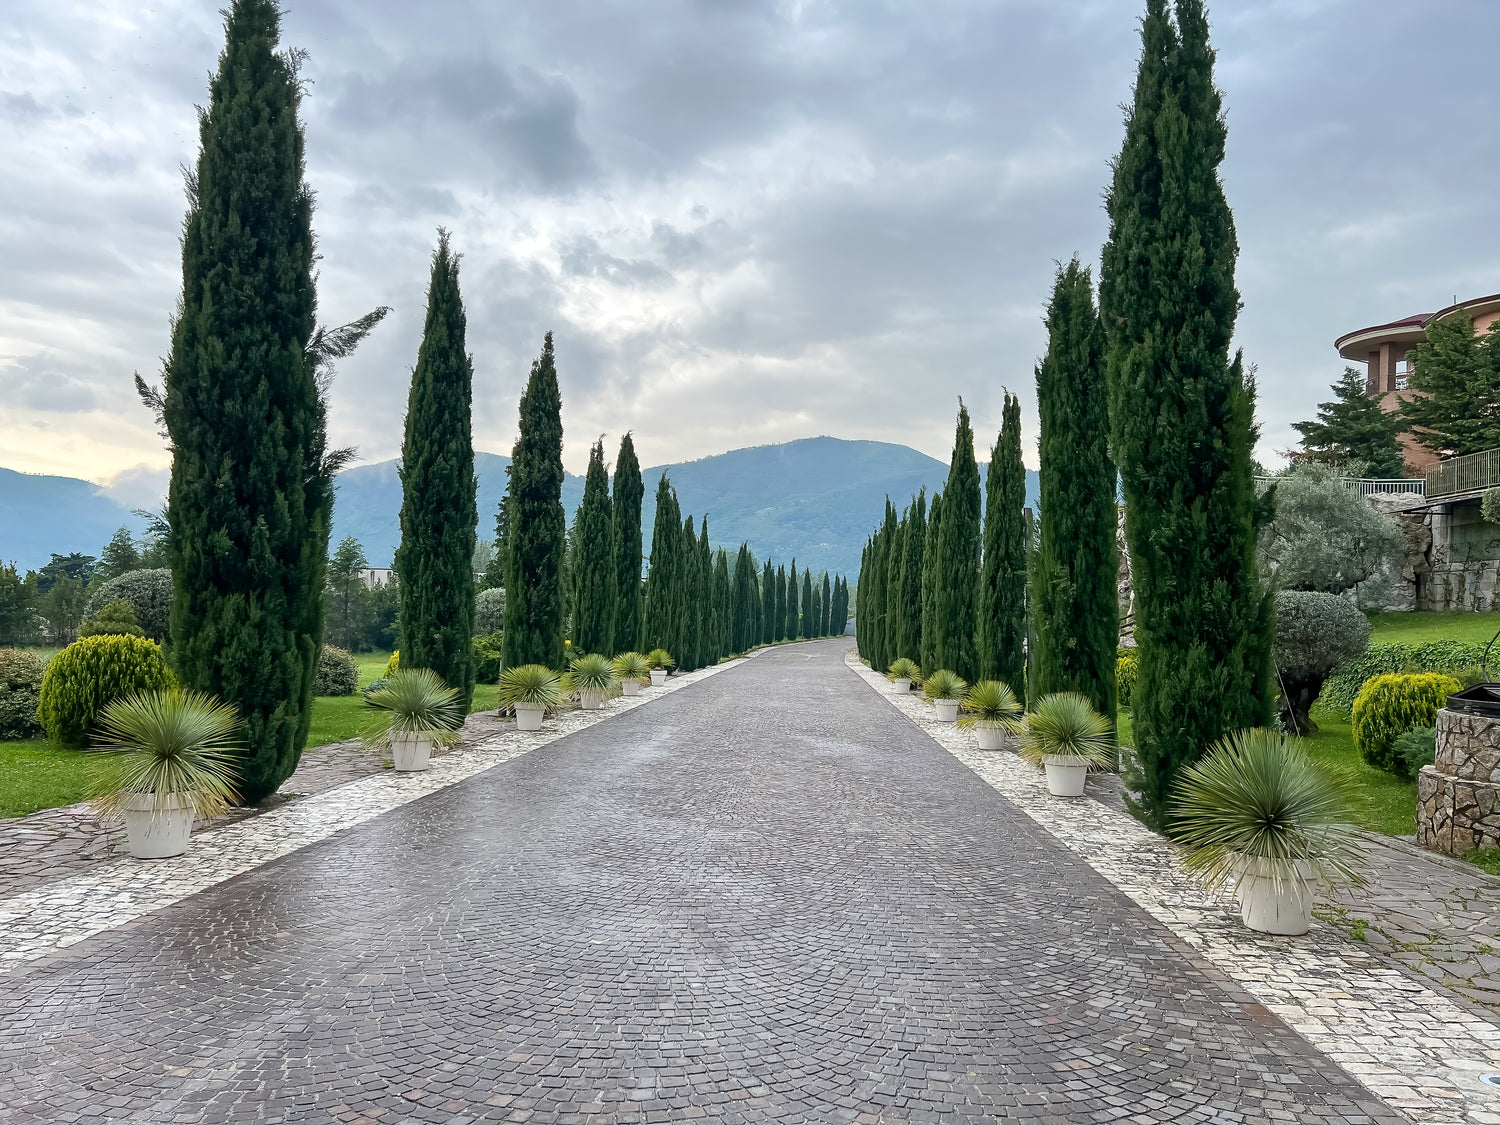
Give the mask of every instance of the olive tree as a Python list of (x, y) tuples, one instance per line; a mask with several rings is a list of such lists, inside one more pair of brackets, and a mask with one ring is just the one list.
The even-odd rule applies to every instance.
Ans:
[(1331, 467), (1304, 461), (1275, 478), (1274, 517), (1262, 527), (1258, 543), (1261, 574), (1274, 574), (1276, 585), (1284, 590), (1299, 590), (1341, 594), (1376, 575), (1401, 549), (1404, 540), (1400, 528), (1390, 516), (1374, 508)]
[(1326, 678), (1336, 666), (1365, 652), (1371, 630), (1370, 620), (1347, 599), (1328, 592), (1282, 590), (1276, 596), (1274, 661), (1281, 694), (1281, 718), (1289, 733), (1306, 734), (1317, 729), (1309, 714)]

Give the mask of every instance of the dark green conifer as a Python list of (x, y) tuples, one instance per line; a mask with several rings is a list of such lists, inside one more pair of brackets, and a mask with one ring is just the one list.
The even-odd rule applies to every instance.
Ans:
[(940, 615), (933, 655), (938, 667), (952, 670), (969, 683), (975, 682), (979, 672), (975, 639), (977, 620), (976, 605), (981, 547), (981, 486), (973, 446), (973, 436), (967, 408), (960, 402), (953, 454), (943, 494), (943, 520), (937, 546)]
[(631, 434), (627, 432), (622, 439), (616, 461), (612, 500), (613, 550), (616, 573), (616, 590), (611, 638), (617, 653), (640, 650), (642, 646), (643, 603), (641, 577), (643, 555), (641, 513), (644, 486)]
[(799, 627), (799, 616), (797, 571), (795, 557), (791, 562), (787, 578), (784, 635), (787, 640), (794, 640), (798, 637)]
[(903, 541), (903, 552), (900, 568), (901, 577), (900, 594), (900, 628), (894, 640), (895, 657), (911, 659), (920, 662), (922, 622), (922, 587), (923, 567), (927, 536), (926, 498), (924, 488), (909, 506), (907, 517), (907, 533)]
[(715, 603), (716, 638), (716, 649), (719, 660), (734, 655), (733, 636), (733, 589), (728, 562), (727, 553), (722, 547), (714, 551), (714, 566), (713, 587)]
[[(929, 675), (941, 666), (936, 662), (939, 631), (938, 619), (942, 613), (940, 580), (941, 572), (938, 542), (941, 533), (942, 497), (941, 493), (934, 495), (928, 512), (927, 545), (922, 559), (921, 620), (918, 656), (912, 657), (920, 663), (924, 675)], [(860, 594), (865, 589), (861, 581)]]
[(679, 660), (682, 639), (681, 580), (680, 569), (681, 541), (680, 510), (674, 490), (663, 472), (658, 484), (646, 597), (643, 648), (648, 651), (658, 647), (665, 649)]
[(1383, 410), (1379, 396), (1368, 393), (1364, 374), (1352, 367), (1346, 367), (1343, 376), (1332, 388), (1334, 400), (1318, 404), (1318, 418), (1313, 421), (1293, 423), (1293, 427), (1302, 434), (1304, 455), (1310, 459), (1339, 466), (1360, 463), (1362, 473), (1375, 478), (1397, 478), (1406, 475), (1404, 456), (1397, 438), (1403, 427), (1401, 415)]
[(813, 607), (812, 600), (812, 586), (810, 568), (804, 568), (799, 603), (801, 609), (798, 628), (798, 636), (802, 638), (808, 638), (816, 634), (811, 631)]
[(733, 578), (734, 596), (734, 626), (733, 649), (737, 653), (753, 648), (755, 632), (753, 603), (756, 598), (754, 582), (754, 565), (747, 543), (742, 543), (737, 556)]
[(769, 557), (764, 564), (761, 576), (761, 599), (759, 643), (770, 644), (774, 639), (774, 624), (776, 599), (775, 586), (775, 575)]
[(679, 550), (678, 602), (681, 624), (680, 652), (674, 651), (679, 669), (687, 673), (700, 667), (701, 601), (701, 584), (698, 566), (697, 540), (693, 516), (685, 517), (681, 531), (682, 539)]
[(832, 608), (830, 575), (825, 571), (822, 577), (819, 626), (818, 635), (824, 637), (832, 635), (831, 630)]
[(575, 533), (578, 564), (573, 578), (576, 591), (573, 631), (574, 646), (578, 654), (591, 653), (614, 654), (612, 635), (619, 576), (614, 557), (614, 532), (607, 470), (605, 466), (603, 442), (601, 438), (591, 449), (583, 495), (576, 519)]
[(778, 566), (776, 580), (776, 598), (774, 624), (774, 639), (777, 643), (786, 639), (786, 629), (787, 601), (786, 597), (787, 579), (785, 568)]
[(986, 482), (986, 502), (981, 575), (978, 596), (978, 622), (977, 637), (978, 679), (997, 679), (1011, 687), (1019, 697), (1025, 698), (1026, 575), (1025, 494), (1025, 470), (1022, 460), (1019, 399), (1007, 392), (1004, 398), (1002, 430), (993, 449)]
[(708, 518), (705, 513), (700, 524), (700, 534), (696, 551), (696, 563), (698, 574), (700, 613), (699, 657), (701, 666), (710, 666), (718, 662), (723, 653), (717, 645), (718, 625), (715, 613), (713, 552), (709, 542)]

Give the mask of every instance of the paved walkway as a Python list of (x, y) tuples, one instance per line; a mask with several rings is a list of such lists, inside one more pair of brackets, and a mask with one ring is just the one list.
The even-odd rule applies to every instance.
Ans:
[(0, 1120), (295, 1121), (899, 1121), (1366, 1122), (1402, 1119), (923, 733), (876, 699), (842, 661), (844, 641), (781, 648), (398, 807), (150, 914), (12, 970), (0, 1006)]

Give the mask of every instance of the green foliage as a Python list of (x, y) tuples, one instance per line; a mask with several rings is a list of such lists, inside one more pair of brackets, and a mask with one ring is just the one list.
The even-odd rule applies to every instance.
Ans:
[(942, 496), (943, 516), (935, 545), (938, 560), (936, 632), (932, 658), (939, 667), (949, 668), (968, 681), (978, 678), (979, 664), (975, 639), (978, 622), (976, 601), (981, 553), (981, 487), (974, 451), (973, 435), (967, 408), (960, 403), (950, 467)]
[(1285, 590), (1309, 590), (1340, 594), (1377, 575), (1383, 566), (1397, 558), (1405, 540), (1395, 519), (1374, 507), (1345, 483), (1336, 470), (1316, 462), (1295, 465), (1277, 478), (1275, 489), (1275, 515), (1260, 531), (1257, 549), (1261, 573), (1274, 573), (1278, 587)]
[(1318, 767), (1298, 742), (1270, 729), (1236, 731), (1220, 740), (1202, 761), (1185, 769), (1174, 788), (1171, 824), (1174, 836), (1186, 846), (1185, 867), (1199, 874), (1207, 887), (1216, 888), (1229, 878), (1238, 883), (1248, 872), (1242, 856), (1263, 861), (1262, 872), (1279, 883), (1295, 883), (1308, 875), (1331, 886), (1362, 883), (1358, 868), (1362, 855), (1350, 816), (1347, 786), (1336, 776)]
[(949, 669), (941, 668), (926, 677), (922, 684), (924, 698), (928, 703), (940, 700), (961, 700), (969, 687), (966, 681)]
[(822, 577), (820, 599), (819, 604), (820, 608), (817, 635), (823, 637), (831, 635), (830, 628), (832, 613), (832, 589), (829, 574), (825, 571)]
[(392, 676), (394, 672), (398, 670), (400, 666), (400, 652), (399, 649), (393, 652), (386, 664), (382, 674), (382, 679), (387, 679)]
[(663, 648), (658, 647), (646, 654), (646, 659), (649, 665), (650, 670), (668, 670), (675, 666), (675, 662), (671, 654)]
[(239, 720), (234, 708), (201, 693), (176, 690), (148, 690), (115, 699), (101, 711), (97, 748), (114, 753), (108, 768), (100, 774), (93, 792), (95, 809), (103, 818), (119, 815), (131, 795), (154, 795), (153, 807), (165, 809), (172, 798), (187, 798), (200, 819), (223, 813), (239, 799), (236, 780), (243, 749), (238, 737)]
[[(938, 623), (942, 612), (941, 597), (941, 556), (938, 545), (941, 533), (942, 513), (942, 494), (934, 495), (928, 511), (927, 544), (922, 563), (921, 594), (921, 627), (918, 660), (925, 672), (937, 668)], [(859, 594), (864, 597), (863, 569), (858, 579), (860, 583)], [(857, 616), (857, 629), (865, 614), (865, 608), (861, 607)]]
[(562, 570), (567, 527), (560, 496), (563, 480), (561, 406), (551, 332), (546, 333), (542, 354), (533, 364), (526, 390), (520, 401), (519, 435), (513, 448), (506, 503), (509, 519), (506, 617), (504, 643), (507, 667), (535, 663), (554, 668), (561, 667), (564, 659)]
[(1486, 489), (1481, 498), (1481, 516), (1484, 521), (1494, 524), (1500, 524), (1500, 487)]
[(900, 657), (891, 662), (886, 677), (890, 682), (898, 679), (921, 680), (920, 669), (910, 658)]
[(644, 607), (641, 589), (642, 549), (641, 507), (644, 488), (631, 434), (627, 432), (622, 439), (616, 461), (611, 506), (614, 562), (617, 574), (614, 619), (611, 634), (614, 649), (629, 650), (641, 645)]
[(574, 688), (581, 693), (591, 693), (604, 696), (614, 693), (620, 682), (620, 678), (609, 658), (599, 653), (590, 653), (573, 658), (569, 668)]
[(1362, 654), (1340, 664), (1324, 682), (1319, 702), (1344, 717), (1349, 717), (1355, 700), (1368, 679), (1384, 674), (1441, 672), (1456, 676), (1461, 670), (1480, 664), (1486, 645), (1445, 640), (1418, 644), (1395, 642), (1370, 644)]
[(0, 563), (0, 644), (22, 644), (31, 642), (37, 637), (36, 616), (40, 596), (36, 571), (30, 571), (23, 577), (13, 564)]
[(1395, 754), (1395, 741), (1402, 734), (1416, 727), (1434, 726), (1438, 709), (1445, 707), (1447, 696), (1460, 690), (1460, 683), (1450, 676), (1439, 673), (1381, 674), (1368, 681), (1354, 700), (1352, 730), (1355, 744), (1364, 760), (1371, 765), (1403, 777), (1407, 775), (1407, 764)]
[(679, 647), (682, 640), (684, 613), (682, 598), (685, 562), (682, 558), (681, 514), (676, 495), (664, 472), (658, 482), (645, 610), (645, 643), (651, 646), (672, 649)]
[(803, 638), (816, 636), (813, 626), (813, 617), (815, 610), (810, 570), (804, 568), (799, 603), (800, 609), (797, 636)]
[(67, 555), (52, 554), (49, 562), (38, 572), (39, 592), (43, 594), (49, 593), (54, 585), (64, 574), (81, 588), (88, 586), (94, 579), (96, 571), (96, 557), (74, 552)]
[(1281, 693), (1283, 723), (1298, 735), (1312, 729), (1310, 711), (1329, 673), (1337, 666), (1364, 653), (1371, 632), (1369, 620), (1346, 599), (1330, 593), (1283, 590), (1276, 597), (1276, 636), (1275, 661)]
[(148, 638), (163, 643), (167, 641), (170, 631), (171, 612), (174, 589), (172, 573), (169, 569), (160, 568), (133, 571), (104, 582), (97, 582), (90, 586), (83, 611), (84, 619), (95, 617), (104, 606), (121, 598), (130, 603), (137, 624)]
[(1482, 337), (1475, 332), (1473, 321), (1467, 310), (1460, 309), (1425, 326), (1425, 341), (1416, 345), (1410, 355), (1412, 365), (1409, 387), (1414, 393), (1402, 401), (1399, 417), (1416, 442), (1443, 457), (1481, 452), (1500, 446), (1500, 412), (1495, 408), (1500, 399), (1500, 326), (1491, 325)]
[[(739, 651), (733, 645), (735, 603), (735, 588), (730, 575), (727, 552), (721, 548), (714, 552), (713, 596), (715, 602), (718, 633), (718, 651), (720, 660)], [(751, 611), (760, 609), (755, 599), (753, 572), (749, 576), (750, 590), (747, 600), (747, 622), (744, 632), (756, 634), (751, 637), (752, 644), (759, 641), (759, 627)]]
[(398, 669), (377, 689), (365, 694), (365, 704), (376, 713), (365, 740), (374, 747), (388, 747), (392, 736), (421, 736), (439, 745), (457, 742), (466, 712), (459, 689), (447, 686), (434, 670), (428, 668)]
[(986, 680), (972, 686), (962, 699), (962, 712), (958, 720), (959, 727), (985, 727), (1002, 729), (1013, 735), (1019, 735), (1024, 729), (1024, 709), (1011, 688), (1003, 682)]
[(619, 578), (614, 558), (613, 525), (608, 475), (605, 465), (603, 442), (601, 438), (591, 449), (582, 501), (576, 517), (575, 531), (579, 554), (578, 572), (575, 576), (577, 599), (573, 625), (574, 644), (586, 652), (610, 654), (614, 651), (612, 638)]
[(1396, 759), (1403, 763), (1405, 776), (1415, 776), (1425, 766), (1433, 764), (1435, 759), (1436, 737), (1435, 726), (1420, 726), (1408, 730), (1397, 736), (1393, 744), (1393, 754)]
[(1074, 691), (1046, 695), (1038, 700), (1034, 712), (1028, 717), (1020, 739), (1020, 756), (1034, 765), (1043, 764), (1045, 756), (1070, 757), (1098, 769), (1112, 769), (1115, 749), (1114, 727), (1110, 720), (1096, 711), (1087, 697)]
[(339, 544), (329, 561), (326, 576), (324, 641), (333, 643), (350, 650), (366, 647), (371, 596), (359, 571), (369, 565), (361, 544), (353, 536), (346, 536)]
[(122, 527), (117, 530), (103, 549), (95, 573), (94, 582), (106, 581), (138, 569), (142, 566), (140, 553), (127, 527)]
[(701, 600), (701, 578), (698, 561), (697, 540), (692, 516), (687, 516), (680, 531), (681, 539), (678, 547), (677, 600), (681, 623), (677, 651), (680, 666), (683, 671), (694, 671), (700, 666)]
[(41, 687), (47, 664), (35, 654), (16, 649), (0, 649), (0, 740), (16, 740), (34, 737), (42, 731), (37, 715)]
[[(783, 635), (786, 640), (793, 640), (797, 638), (799, 629), (798, 587), (796, 562), (794, 557), (788, 572), (785, 602), (785, 619)], [(894, 537), (895, 531), (894, 511), (887, 499), (887, 507), (890, 537)], [(880, 603), (882, 608), (879, 614), (880, 630), (884, 630), (884, 593)], [(886, 571), (881, 569), (879, 581), (884, 583)], [(883, 632), (877, 632), (877, 637), (883, 636)], [(883, 640), (876, 643), (883, 645)], [(884, 653), (884, 647), (879, 650)]]
[(1293, 423), (1293, 428), (1302, 433), (1303, 460), (1328, 464), (1347, 472), (1357, 466), (1361, 474), (1380, 479), (1400, 478), (1406, 474), (1405, 461), (1397, 436), (1403, 428), (1399, 416), (1382, 408), (1379, 396), (1367, 393), (1366, 376), (1354, 367), (1346, 367), (1340, 380), (1332, 386), (1334, 401), (1318, 403), (1318, 418), (1314, 421)]
[(565, 701), (562, 680), (558, 674), (541, 665), (529, 664), (516, 667), (507, 667), (499, 678), (498, 705), (502, 709), (521, 704), (539, 705), (551, 709), (559, 707)]
[(771, 644), (775, 638), (776, 592), (775, 582), (776, 578), (772, 562), (768, 557), (763, 566), (760, 581), (760, 629), (749, 645), (743, 645), (737, 640), (732, 647), (734, 651), (743, 651), (756, 643)]
[(118, 635), (145, 636), (144, 632), (137, 623), (133, 607), (129, 601), (121, 598), (105, 604), (93, 617), (86, 620), (80, 627), (78, 633), (79, 637), (85, 637), (101, 635)]
[[(731, 651), (738, 653), (754, 647), (762, 633), (773, 633), (779, 617), (773, 612), (768, 615), (762, 612), (763, 604), (770, 602), (774, 610), (775, 582), (771, 583), (770, 594), (764, 594), (756, 590), (755, 563), (747, 544), (742, 543), (737, 554), (732, 583)], [(769, 574), (769, 561), (766, 565)]]
[(1229, 354), (1240, 299), (1234, 284), (1237, 245), (1233, 220), (1219, 177), (1227, 133), (1202, 0), (1177, 0), (1173, 22), (1164, 0), (1149, 0), (1134, 95), (1106, 203), (1111, 229), (1101, 260), (1100, 300), (1110, 392), (1111, 444), (1128, 510), (1126, 529), (1135, 587), (1134, 629), (1141, 661), (1132, 705), (1137, 769), (1129, 781), (1132, 811), (1158, 831), (1166, 827), (1170, 791), (1179, 772), (1229, 731), (1269, 725), (1272, 715), (1270, 591), (1261, 584), (1255, 557), (1256, 533), (1266, 514), (1259, 508), (1253, 485), (1254, 389), (1238, 355)]
[(359, 670), (351, 654), (343, 648), (329, 644), (325, 644), (320, 648), (314, 687), (314, 696), (352, 696), (358, 690)]
[(84, 747), (104, 708), (117, 699), (139, 692), (167, 690), (177, 687), (176, 679), (163, 658), (160, 646), (146, 638), (122, 635), (101, 635), (80, 640), (67, 647), (48, 664), (40, 689), (37, 718), (50, 738), (67, 747)]
[(620, 682), (633, 681), (642, 685), (650, 683), (651, 664), (643, 654), (634, 651), (621, 654), (614, 659), (613, 665), (616, 676)]
[(1134, 649), (1120, 651), (1116, 661), (1116, 681), (1118, 706), (1122, 709), (1131, 708), (1133, 694), (1138, 676), (1139, 666), (1138, 655)]
[(787, 579), (784, 567), (777, 566), (775, 584), (775, 599), (772, 638), (775, 643), (786, 639), (785, 627), (786, 619), (786, 601)]
[(50, 588), (40, 599), (37, 605), (39, 615), (46, 624), (48, 636), (54, 643), (65, 644), (76, 638), (78, 628), (83, 618), (84, 595), (82, 583), (64, 570), (56, 575)]
[(493, 684), (497, 681), (503, 661), (503, 633), (499, 632), (476, 634), (472, 641), (476, 684)]
[(500, 635), (503, 631), (506, 601), (506, 594), (503, 588), (490, 588), (479, 592), (476, 597), (474, 619), (475, 636)]
[(1018, 398), (1005, 392), (1002, 427), (993, 450), (985, 486), (986, 498), (982, 558), (977, 597), (977, 664), (981, 677), (1024, 685), (1026, 681), (1025, 645), (1027, 621), (1025, 497), (1025, 470), (1021, 455), (1020, 408)]

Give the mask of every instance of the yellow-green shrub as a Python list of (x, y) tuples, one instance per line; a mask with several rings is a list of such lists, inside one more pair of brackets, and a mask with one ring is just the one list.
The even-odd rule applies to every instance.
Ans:
[(1433, 726), (1439, 709), (1443, 707), (1448, 695), (1460, 690), (1460, 683), (1451, 676), (1439, 673), (1387, 674), (1373, 677), (1366, 682), (1355, 699), (1352, 710), (1352, 731), (1355, 744), (1365, 761), (1374, 767), (1402, 776), (1408, 776), (1406, 760), (1395, 753), (1395, 742), (1400, 735), (1413, 728)]
[(116, 699), (139, 691), (171, 689), (178, 684), (156, 643), (146, 638), (126, 635), (101, 635), (78, 640), (58, 654), (48, 665), (41, 686), (36, 716), (50, 738), (68, 746), (85, 746), (103, 708)]
[(1117, 660), (1117, 696), (1118, 706), (1127, 709), (1131, 707), (1132, 697), (1138, 674), (1138, 658), (1134, 650), (1120, 650)]
[(382, 679), (388, 678), (394, 674), (399, 668), (399, 650), (395, 650), (389, 660), (382, 674)]

